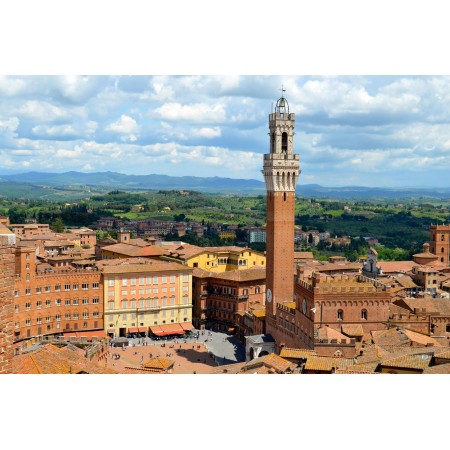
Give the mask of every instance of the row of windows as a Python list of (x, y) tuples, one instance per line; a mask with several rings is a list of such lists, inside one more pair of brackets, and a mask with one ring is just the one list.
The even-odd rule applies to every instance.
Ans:
[[(51, 292), (51, 286), (45, 286), (43, 287), (37, 287), (35, 291), (36, 294), (47, 293)], [(79, 290), (79, 284), (64, 284), (64, 291)], [(89, 290), (89, 283), (81, 283), (81, 290)], [(54, 285), (54, 292), (60, 292), (62, 285)], [(99, 289), (99, 283), (97, 282), (92, 283), (92, 289)], [(28, 288), (24, 291), (26, 295), (31, 295), (31, 290), (32, 289)], [(20, 290), (15, 290), (15, 297), (19, 296)], [(26, 275), (26, 281), (29, 281), (29, 274)]]
[[(361, 320), (367, 320), (368, 318), (368, 314), (366, 309), (362, 309), (364, 310), (361, 310)], [(337, 319), (340, 320), (344, 320), (344, 311), (340, 309), (337, 312)]]
[[(40, 325), (45, 322), (48, 323), (52, 322), (52, 316), (47, 316), (43, 317), (36, 317), (36, 325)], [(64, 317), (65, 320), (79, 320), (79, 316), (78, 312), (73, 314), (65, 314)], [(61, 314), (54, 315), (54, 321), (59, 322), (63, 319)], [(32, 320), (33, 319), (29, 318), (25, 320), (25, 326), (32, 326)], [(82, 319), (89, 319), (89, 312), (82, 312)], [(93, 318), (99, 318), (100, 316), (99, 312), (93, 312), (92, 315)], [(20, 328), (20, 322), (15, 322), (15, 328)]]
[[(166, 284), (169, 278), (171, 284), (176, 283), (176, 276), (172, 276), (168, 277), (166, 276), (160, 277), (154, 276), (156, 277), (146, 277), (132, 278), (128, 279), (124, 278), (122, 280), (122, 286), (129, 286), (144, 285)], [(183, 282), (189, 282), (189, 275), (183, 275)], [(115, 285), (115, 280), (111, 278), (108, 282), (111, 287)]]
[[(44, 307), (48, 308), (52, 306), (52, 301), (48, 299), (44, 301), (46, 302), (40, 301), (36, 301), (36, 309), (40, 309)], [(68, 306), (72, 305), (76, 306), (80, 304), (80, 300), (77, 298), (73, 299), (64, 299), (64, 305)], [(61, 299), (54, 299), (54, 306), (60, 306), (63, 304)], [(81, 298), (81, 305), (85, 305), (89, 304), (89, 298)], [(28, 301), (25, 305), (25, 310), (32, 310), (32, 303)], [(92, 304), (100, 304), (99, 299), (100, 298), (96, 297), (92, 299)], [(20, 308), (19, 305), (15, 305), (15, 313), (19, 312)]]
[[(175, 306), (175, 297), (173, 296), (168, 299), (167, 297), (163, 297), (160, 299), (156, 297), (152, 299), (151, 298), (143, 299), (139, 299), (137, 303), (135, 299), (128, 300), (124, 298), (120, 304), (122, 309), (133, 309), (137, 307), (142, 308), (159, 308), (159, 300), (161, 300), (161, 306)], [(108, 309), (111, 310), (115, 309), (115, 301), (108, 301)], [(183, 304), (187, 305), (189, 301), (189, 296), (183, 296)]]
[[(162, 320), (160, 324), (158, 321), (154, 321), (153, 324), (153, 325), (166, 324), (166, 320)], [(114, 324), (110, 322), (109, 326), (110, 328), (114, 328)], [(136, 325), (136, 323), (131, 323), (130, 327), (135, 327)], [(189, 318), (185, 317), (184, 316), (183, 320), (185, 323), (188, 319)], [(145, 326), (143, 322), (141, 322), (139, 326), (142, 327), (144, 327)], [(169, 322), (171, 323), (175, 323), (175, 320), (173, 319)], [(121, 324), (125, 327), (128, 325), (125, 323)]]

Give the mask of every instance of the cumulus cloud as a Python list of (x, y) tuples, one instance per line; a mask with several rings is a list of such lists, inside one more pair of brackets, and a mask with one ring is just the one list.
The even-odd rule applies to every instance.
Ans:
[(124, 141), (128, 141), (132, 142), (136, 141), (139, 134), (140, 128), (135, 119), (127, 115), (123, 114), (117, 121), (110, 124), (106, 127), (106, 130), (123, 135), (121, 138)]
[(158, 108), (153, 111), (153, 115), (164, 120), (173, 121), (182, 121), (200, 123), (198, 122), (209, 123), (220, 123), (225, 121), (226, 115), (225, 108), (223, 104), (210, 105), (206, 103), (202, 103), (183, 105), (179, 103), (171, 102), (172, 103), (167, 103)]

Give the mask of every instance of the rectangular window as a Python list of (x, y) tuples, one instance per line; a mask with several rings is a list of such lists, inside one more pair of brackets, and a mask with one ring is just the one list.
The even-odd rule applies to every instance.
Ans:
[(136, 286), (136, 278), (131, 278), (131, 286)]
[(151, 301), (152, 300), (148, 299), (146, 301), (146, 307), (149, 308), (151, 307)]
[(52, 306), (51, 305), (51, 300), (46, 300), (45, 302), (45, 306), (48, 307)]
[(189, 286), (183, 286), (183, 291), (188, 291), (189, 290)]
[(36, 292), (37, 294), (41, 294), (42, 290), (41, 292), (41, 287), (37, 287), (39, 288), (36, 288)]
[(26, 326), (31, 326), (31, 319), (26, 319)]
[(127, 307), (127, 300), (122, 300), (122, 309), (126, 309)]
[(14, 292), (14, 296), (17, 297), (19, 296), (19, 291), (17, 290), (15, 291)]
[(139, 295), (144, 295), (145, 293), (145, 289), (139, 289)]
[(78, 290), (79, 286), (78, 284), (73, 284), (72, 289), (73, 290)]
[(37, 301), (36, 305), (37, 309), (41, 309), (42, 305), (42, 301)]
[(170, 292), (175, 292), (175, 287), (170, 287)]
[(29, 288), (28, 287), (25, 291), (26, 296), (27, 295), (30, 295), (31, 293), (31, 289)]
[(145, 292), (147, 294), (149, 294), (153, 291), (150, 289), (146, 289)]
[(71, 304), (71, 300), (70, 299), (66, 299), (65, 301), (65, 305), (68, 306)]
[(127, 286), (127, 279), (123, 278), (125, 279), (122, 279), (122, 286)]
[(136, 301), (135, 300), (131, 300), (131, 306), (132, 310), (134, 308), (136, 308)]
[(84, 305), (89, 303), (89, 299), (87, 298), (83, 298), (82, 301), (83, 306)]
[(170, 316), (173, 317), (175, 316), (175, 310), (172, 309), (170, 312)]
[(125, 321), (127, 320), (127, 314), (123, 314), (122, 316), (122, 320)]
[(108, 294), (109, 297), (114, 297), (114, 291), (109, 291)]
[(31, 308), (31, 303), (26, 303), (25, 306), (26, 306), (26, 310), (30, 310)]
[(162, 317), (166, 317), (166, 310), (163, 310), (162, 313)]
[(108, 309), (110, 310), (114, 310), (114, 301), (109, 301), (108, 304)]
[(45, 288), (45, 292), (50, 292), (50, 286), (46, 286)]
[(46, 316), (45, 321), (46, 319), (46, 323), (49, 323), (51, 320), (51, 316)]
[(19, 328), (20, 324), (19, 322), (15, 322), (15, 328)]
[(19, 305), (15, 305), (15, 313), (18, 313), (19, 311)]
[(87, 312), (83, 312), (83, 319), (88, 319), (89, 317), (89, 313)]
[(57, 306), (61, 306), (61, 299), (55, 299), (55, 305)]
[(110, 279), (109, 281), (108, 279), (108, 286), (110, 287), (114, 287), (114, 279)]
[(170, 305), (173, 306), (175, 305), (175, 298), (170, 298)]
[(139, 308), (144, 308), (144, 301), (145, 300), (141, 299), (139, 301)]
[(67, 313), (65, 315), (65, 320), (70, 320), (71, 318), (71, 314)]
[(167, 299), (166, 298), (162, 298), (162, 305), (163, 307), (167, 306)]
[(158, 288), (153, 288), (153, 293), (156, 294), (158, 293)]
[(183, 282), (188, 282), (189, 280), (189, 276), (187, 275), (183, 275)]
[(158, 277), (153, 277), (153, 284), (158, 284)]
[(122, 296), (126, 296), (128, 293), (128, 291), (126, 290), (122, 290), (121, 292)]
[(79, 318), (79, 314), (78, 313), (74, 313), (73, 315), (73, 319), (76, 320), (80, 319)]
[(167, 283), (167, 278), (168, 277), (164, 276), (162, 278), (162, 283), (165, 284)]
[(61, 314), (56, 314), (55, 319), (55, 320), (59, 322), (60, 320), (61, 322)]
[(92, 300), (92, 303), (95, 304), (99, 304), (99, 299), (98, 297), (94, 297)]
[(61, 285), (55, 285), (55, 291), (57, 292), (61, 290)]
[(136, 291), (137, 290), (133, 289), (130, 291), (130, 295), (136, 295)]
[(71, 285), (69, 284), (65, 284), (64, 286), (64, 290), (67, 291), (69, 291), (71, 287)]
[(82, 283), (82, 290), (88, 290), (89, 288), (89, 284), (87, 283)]
[(99, 312), (93, 312), (93, 317), (95, 318), (99, 318)]
[(95, 289), (98, 289), (99, 287), (99, 283), (98, 282), (94, 282), (92, 286), (94, 290)]
[(165, 287), (162, 288), (162, 293), (166, 293), (167, 292), (167, 288)]
[(148, 284), (146, 285), (151, 284), (151, 277), (147, 277), (146, 280), (146, 284)]
[(78, 305), (79, 303), (79, 302), (78, 298), (74, 298), (76, 299), (73, 299), (73, 305)]
[(175, 276), (171, 275), (173, 276), (170, 276), (170, 283), (175, 283)]
[(42, 324), (42, 318), (40, 317), (37, 318), (37, 323), (38, 325)]
[(144, 285), (145, 283), (145, 279), (144, 277), (140, 277), (139, 280), (139, 285)]

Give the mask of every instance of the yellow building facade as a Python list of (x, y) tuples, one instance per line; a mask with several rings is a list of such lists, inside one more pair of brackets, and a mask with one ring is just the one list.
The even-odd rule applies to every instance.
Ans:
[(266, 258), (264, 254), (248, 248), (243, 248), (234, 246), (228, 247), (205, 247), (203, 248), (197, 247), (197, 251), (192, 251), (191, 247), (173, 252), (168, 256), (161, 256), (162, 259), (181, 263), (189, 267), (202, 269), (217, 273), (240, 269), (248, 269), (254, 266), (261, 266), (265, 267), (266, 262)]

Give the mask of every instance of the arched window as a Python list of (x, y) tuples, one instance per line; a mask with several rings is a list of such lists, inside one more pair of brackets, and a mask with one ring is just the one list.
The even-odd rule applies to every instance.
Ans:
[(364, 308), (361, 312), (361, 319), (363, 320), (367, 320), (367, 310), (365, 309)]
[(286, 132), (283, 132), (282, 135), (282, 145), (281, 149), (283, 153), (287, 153), (288, 145), (288, 136)]
[(442, 246), (441, 251), (442, 254), (443, 252), (444, 254), (445, 250)]
[(441, 241), (444, 241), (445, 239), (445, 235), (441, 235)]
[(339, 309), (337, 312), (337, 319), (339, 320), (343, 320), (343, 310)]

